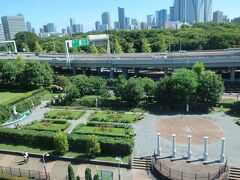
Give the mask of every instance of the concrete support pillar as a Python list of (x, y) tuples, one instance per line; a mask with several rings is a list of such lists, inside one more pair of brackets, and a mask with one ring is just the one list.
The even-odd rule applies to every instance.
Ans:
[(208, 160), (208, 137), (206, 136), (204, 136), (204, 147), (203, 160), (206, 161)]
[(135, 76), (138, 77), (139, 75), (139, 68), (134, 68)]
[(225, 140), (227, 139), (223, 138), (222, 139), (221, 148), (220, 161), (220, 162), (224, 162), (225, 160)]
[(74, 77), (76, 74), (77, 76), (77, 68), (73, 67), (72, 69)]
[(233, 81), (235, 80), (235, 72), (236, 68), (231, 68), (230, 80)]
[(86, 68), (81, 68), (82, 74), (85, 75), (86, 75)]
[(122, 70), (123, 74), (123, 75), (127, 80), (128, 78), (128, 69), (127, 68), (123, 68)]
[(162, 134), (158, 133), (157, 134), (157, 156), (160, 157), (161, 155), (161, 150), (160, 139), (160, 135)]
[(192, 142), (192, 136), (190, 135), (188, 135), (188, 146), (187, 159), (191, 159), (192, 153), (192, 148), (191, 150)]
[(114, 71), (111, 67), (109, 70), (109, 78), (112, 79), (114, 78)]
[(168, 77), (168, 68), (164, 68), (164, 77)]
[(172, 158), (176, 158), (176, 134), (172, 134), (172, 144), (173, 142), (172, 147)]
[(101, 73), (101, 68), (96, 68), (96, 73), (99, 77)]

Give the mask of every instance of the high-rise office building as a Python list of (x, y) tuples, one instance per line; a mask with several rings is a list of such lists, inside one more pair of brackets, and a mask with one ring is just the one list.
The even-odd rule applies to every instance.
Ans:
[(74, 18), (70, 18), (70, 27), (74, 27), (72, 26), (76, 24), (76, 23)]
[(133, 18), (132, 20), (131, 18), (131, 25), (136, 26), (138, 25), (138, 23), (137, 19)]
[(39, 29), (39, 30), (42, 35), (44, 33), (44, 29), (42, 28)]
[(71, 31), (71, 27), (67, 26), (67, 33), (69, 36), (72, 32)]
[(0, 25), (0, 41), (4, 41), (5, 39), (3, 28), (1, 23)]
[(96, 21), (95, 24), (95, 31), (98, 31), (96, 32), (100, 31), (100, 21)]
[(149, 28), (150, 27), (151, 28), (155, 26), (155, 19), (153, 15), (147, 15), (147, 27)]
[(117, 21), (114, 22), (114, 27), (115, 29), (119, 29), (119, 22)]
[(211, 22), (212, 20), (212, 14), (213, 16), (212, 11), (212, 1), (214, 0), (204, 0), (204, 22)]
[(213, 14), (213, 22), (218, 22), (216, 23), (223, 22), (223, 12), (221, 11), (215, 11)]
[(223, 22), (228, 23), (230, 22), (230, 20), (227, 15), (223, 15)]
[(34, 29), (33, 27), (31, 32), (36, 33), (35, 28)]
[(173, 6), (171, 7), (170, 8), (170, 21), (174, 21), (174, 6)]
[(142, 31), (143, 29), (147, 29), (147, 23), (145, 22), (141, 22), (141, 27)]
[(26, 27), (28, 32), (32, 32), (32, 29), (31, 24), (28, 20), (26, 23)]
[(125, 29), (125, 9), (123, 8), (118, 7), (118, 11), (119, 25), (119, 29)]
[(56, 31), (55, 24), (53, 23), (48, 23), (47, 26), (47, 32), (51, 33), (55, 33)]
[(48, 29), (47, 25), (43, 25), (43, 33), (47, 33), (48, 31)]
[(130, 21), (130, 17), (125, 17), (125, 29), (131, 29), (130, 24), (131, 26)]
[(111, 19), (110, 12), (106, 12), (102, 13), (101, 17), (102, 19), (102, 23), (103, 25), (107, 25), (109, 30), (110, 28), (111, 30)]
[(83, 33), (84, 32), (84, 28), (83, 24), (78, 24), (78, 27), (79, 33)]
[(240, 17), (239, 17), (232, 19), (231, 22), (238, 23), (240, 23)]
[(156, 11), (156, 27), (164, 28), (165, 22), (168, 20), (167, 11), (166, 9), (163, 9), (159, 11)]
[(25, 21), (23, 16), (20, 14), (16, 16), (5, 16), (1, 17), (3, 29), (4, 31), (4, 35), (6, 40), (10, 40), (15, 38), (15, 35), (19, 32), (26, 31)]

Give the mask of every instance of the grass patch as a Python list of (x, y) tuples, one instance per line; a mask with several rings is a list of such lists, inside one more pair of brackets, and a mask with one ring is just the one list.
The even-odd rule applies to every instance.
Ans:
[(104, 136), (119, 137), (133, 137), (135, 134), (133, 129), (131, 128), (117, 128), (106, 126), (102, 125), (98, 127), (90, 126), (78, 126), (74, 129), (74, 133), (79, 134), (83, 134), (90, 135), (92, 134)]
[(0, 179), (3, 180), (28, 180), (28, 178), (23, 177), (19, 177), (6, 174), (4, 174), (0, 173)]
[(47, 120), (48, 121), (34, 122), (34, 123), (30, 125), (25, 127), (25, 129), (28, 129), (42, 131), (55, 131), (53, 132), (63, 131), (68, 128), (70, 124), (66, 121), (53, 121), (55, 120), (51, 121)]
[(107, 111), (105, 112), (96, 112), (90, 117), (90, 121), (108, 122), (125, 123), (132, 123), (136, 121), (141, 119), (143, 115), (141, 114), (124, 113), (119, 112)]
[(219, 103), (218, 102), (217, 107), (214, 107), (213, 112), (220, 112), (227, 113), (232, 110), (233, 107), (235, 102), (236, 102), (235, 100), (231, 99), (221, 99)]
[(59, 119), (74, 120), (78, 119), (86, 112), (81, 111), (77, 111), (63, 110), (51, 110), (47, 112), (44, 115), (45, 118), (55, 119)]

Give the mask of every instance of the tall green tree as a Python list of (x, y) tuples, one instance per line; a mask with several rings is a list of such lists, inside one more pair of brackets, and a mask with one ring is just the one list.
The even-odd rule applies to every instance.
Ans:
[(135, 53), (136, 51), (134, 47), (134, 43), (130, 42), (132, 43), (128, 43), (128, 47), (127, 52), (130, 53)]
[(41, 46), (37, 40), (35, 43), (34, 50), (34, 52), (41, 53), (43, 50)]
[(123, 75), (119, 75), (119, 77), (118, 77), (114, 91), (115, 96), (120, 97), (123, 95), (125, 87), (126, 87), (128, 81), (127, 81)]
[(123, 52), (122, 48), (117, 39), (116, 39), (114, 43), (114, 49), (115, 53), (119, 54), (123, 53)]
[(85, 170), (85, 179), (88, 180), (92, 180), (92, 176), (91, 169), (87, 168)]
[(1, 76), (2, 84), (6, 85), (7, 86), (14, 86), (16, 85), (16, 81), (18, 76), (18, 69), (14, 62), (12, 61), (5, 61), (4, 63), (3, 61)]
[(54, 143), (55, 153), (59, 155), (63, 155), (68, 151), (69, 147), (67, 136), (65, 133), (61, 132), (57, 132), (54, 136)]
[(86, 147), (86, 154), (92, 158), (94, 158), (101, 153), (100, 143), (98, 141), (96, 136), (94, 135), (92, 135), (88, 137), (88, 139)]
[(35, 48), (35, 44), (36, 42), (40, 42), (40, 38), (34, 33), (30, 32), (18, 32), (15, 36), (16, 45), (19, 52), (20, 51), (24, 51), (25, 48), (25, 51), (31, 50), (29, 51), (34, 52)]
[(142, 52), (145, 53), (151, 53), (152, 52), (151, 47), (147, 39), (142, 39)]
[(91, 53), (95, 54), (99, 53), (98, 48), (95, 46), (90, 46), (89, 49), (89, 53)]

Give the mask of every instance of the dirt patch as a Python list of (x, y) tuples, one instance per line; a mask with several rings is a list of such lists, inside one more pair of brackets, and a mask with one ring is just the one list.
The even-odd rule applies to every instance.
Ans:
[(176, 134), (176, 139), (177, 143), (187, 145), (188, 135), (192, 135), (192, 144), (195, 145), (200, 145), (204, 143), (204, 136), (208, 136), (209, 138), (208, 140), (209, 144), (213, 144), (218, 142), (219, 141), (224, 137), (224, 133), (222, 129), (216, 124), (210, 121), (200, 117), (194, 116), (180, 116), (178, 117), (174, 117), (163, 120), (159, 123), (158, 124), (156, 128), (156, 134), (157, 132), (161, 133), (161, 137), (162, 137), (171, 141), (172, 139), (172, 134)]

